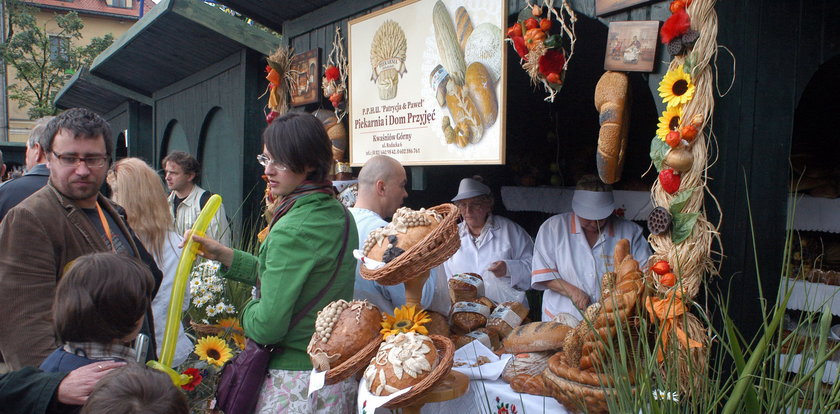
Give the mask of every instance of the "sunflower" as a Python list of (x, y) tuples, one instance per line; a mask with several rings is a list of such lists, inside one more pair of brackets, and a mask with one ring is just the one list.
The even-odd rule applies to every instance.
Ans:
[(226, 334), (230, 333), (233, 340), (236, 345), (240, 350), (244, 350), (245, 346), (245, 337), (241, 326), (239, 322), (236, 318), (226, 318), (218, 321), (218, 326), (224, 328)]
[(674, 107), (667, 107), (666, 109), (659, 118), (657, 133), (657, 137), (662, 140), (665, 141), (666, 136), (670, 131), (679, 130), (682, 116), (683, 116), (683, 108), (681, 105)]
[(204, 360), (209, 364), (221, 367), (232, 357), (232, 353), (226, 342), (222, 339), (216, 336), (208, 336), (199, 339), (195, 347), (195, 354), (198, 355), (200, 360)]
[(695, 89), (695, 87), (691, 80), (691, 74), (684, 72), (682, 64), (672, 71), (668, 71), (662, 80), (658, 89), (660, 96), (669, 108), (684, 104), (692, 99)]
[(383, 338), (387, 338), (392, 335), (403, 332), (416, 332), (424, 335), (428, 335), (428, 329), (423, 325), (431, 321), (426, 312), (422, 310), (415, 313), (416, 306), (405, 306), (394, 309), (394, 317), (385, 313), (385, 319), (381, 324), (382, 328), (380, 332), (383, 336)]

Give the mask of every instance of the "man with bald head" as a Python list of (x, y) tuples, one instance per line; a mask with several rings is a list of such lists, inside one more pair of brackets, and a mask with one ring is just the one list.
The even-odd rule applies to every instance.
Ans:
[[(408, 195), (405, 188), (407, 181), (405, 169), (396, 159), (387, 156), (379, 155), (371, 158), (363, 166), (358, 176), (358, 193), (354, 207), (349, 209), (355, 220), (359, 236), (359, 246), (363, 245), (369, 234), (372, 230), (388, 225), (386, 218), (390, 219)], [(385, 312), (392, 313), (394, 308), (406, 304), (404, 285), (386, 286), (362, 278), (357, 265), (354, 289), (354, 299), (366, 299)], [(435, 290), (435, 278), (433, 273), (424, 286), (421, 304), (424, 308), (430, 308)]]

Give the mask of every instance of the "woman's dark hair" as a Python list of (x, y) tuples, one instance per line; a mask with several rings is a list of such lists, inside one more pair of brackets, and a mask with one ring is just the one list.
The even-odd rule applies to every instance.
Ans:
[(269, 124), (263, 134), (263, 141), (273, 160), (288, 167), (292, 172), (299, 173), (305, 172), (307, 168), (315, 168), (312, 172), (307, 175), (307, 180), (318, 181), (324, 181), (330, 173), (333, 162), (332, 156), (331, 143), (322, 123), (311, 114), (302, 112), (289, 112), (279, 117)]
[(144, 316), (152, 299), (155, 283), (151, 273), (146, 265), (129, 256), (108, 252), (89, 254), (78, 258), (70, 264), (57, 286), (53, 308), (53, 319), (56, 332), (64, 342), (92, 342), (108, 344), (128, 336), (136, 329), (137, 321)]
[(189, 410), (186, 398), (180, 390), (174, 386), (170, 378), (162, 372), (138, 364), (130, 363), (124, 367), (118, 368), (107, 374), (99, 381), (82, 409), (81, 414), (91, 413), (158, 414), (188, 414)]

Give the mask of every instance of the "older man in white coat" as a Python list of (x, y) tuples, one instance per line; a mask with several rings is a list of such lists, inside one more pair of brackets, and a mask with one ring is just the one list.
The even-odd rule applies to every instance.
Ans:
[(531, 284), (531, 266), (533, 247), (533, 241), (524, 229), (507, 218), (492, 214), (493, 198), (489, 187), (476, 179), (467, 177), (460, 182), (458, 193), (452, 200), (458, 208), (462, 218), (458, 228), (462, 246), (443, 266), (448, 277), (461, 273), (480, 273), (484, 281), (486, 296), (495, 302), (516, 301), (527, 305), (525, 290), (529, 289)]

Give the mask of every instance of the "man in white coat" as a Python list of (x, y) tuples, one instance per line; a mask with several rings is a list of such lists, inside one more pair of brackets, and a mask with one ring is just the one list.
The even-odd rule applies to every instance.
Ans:
[(489, 187), (476, 179), (472, 178), (461, 179), (458, 193), (452, 200), (458, 207), (462, 220), (458, 227), (462, 247), (449, 259), (443, 265), (448, 278), (460, 273), (479, 273), (484, 281), (485, 296), (497, 303), (515, 301), (528, 305), (524, 292), (531, 287), (531, 267), (533, 247), (533, 241), (523, 228), (507, 218), (491, 214), (494, 201)]
[(649, 247), (643, 236), (641, 227), (632, 222), (614, 215), (615, 204), (611, 187), (602, 183), (596, 176), (585, 176), (578, 183), (573, 196), (572, 206), (573, 212), (558, 214), (548, 219), (540, 228), (536, 239), (532, 267), (532, 288), (544, 291), (542, 307), (542, 321), (555, 319), (567, 323), (582, 320), (581, 312), (590, 304), (600, 299), (601, 278), (604, 273), (615, 270), (612, 261), (615, 244), (622, 239), (629, 239), (633, 257), (644, 267), (651, 253)]
[[(349, 209), (355, 220), (359, 237), (359, 246), (363, 246), (370, 232), (375, 229), (386, 226), (388, 222), (383, 218), (390, 218), (403, 202), (408, 195), (405, 188), (407, 181), (405, 169), (398, 161), (388, 156), (378, 155), (368, 160), (360, 171), (358, 178), (358, 193), (354, 207)], [(377, 306), (382, 312), (392, 313), (396, 307), (404, 305), (406, 301), (404, 285), (385, 286), (362, 278), (357, 264), (354, 288), (354, 299), (365, 299)], [(421, 305), (424, 309), (430, 309), (448, 315), (448, 299), (446, 287), (436, 288), (436, 269), (432, 269), (430, 277), (423, 287)], [(436, 290), (442, 290), (442, 294), (435, 300), (434, 295)], [(445, 304), (441, 299), (446, 299)]]

